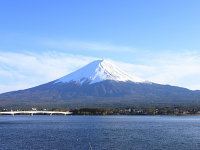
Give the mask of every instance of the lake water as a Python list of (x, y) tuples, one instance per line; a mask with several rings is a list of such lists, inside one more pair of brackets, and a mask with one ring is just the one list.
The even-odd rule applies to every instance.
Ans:
[(88, 149), (97, 150), (169, 150), (200, 150), (200, 116), (13, 116), (0, 116), (0, 150), (27, 150), (31, 149), (40, 150), (90, 150)]

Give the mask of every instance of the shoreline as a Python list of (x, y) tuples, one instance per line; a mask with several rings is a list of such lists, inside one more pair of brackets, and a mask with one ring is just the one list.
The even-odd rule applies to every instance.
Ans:
[(168, 114), (170, 115), (119, 115), (121, 114), (115, 115), (82, 115), (72, 114), (68, 115), (56, 114), (51, 115), (45, 114), (36, 114), (32, 115), (28, 114), (22, 114), (10, 115), (6, 115), (8, 114), (4, 115), (0, 114), (0, 116), (200, 116), (200, 114), (184, 114), (172, 115)]

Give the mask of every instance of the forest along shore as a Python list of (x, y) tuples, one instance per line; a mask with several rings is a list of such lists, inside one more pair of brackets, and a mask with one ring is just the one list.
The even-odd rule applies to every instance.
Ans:
[[(43, 111), (41, 110), (50, 111), (57, 111), (57, 112), (68, 111), (72, 114), (70, 115), (200, 115), (200, 106), (194, 107), (190, 107), (184, 106), (186, 107), (141, 107), (123, 108), (84, 108), (68, 109), (54, 108), (45, 109), (41, 109), (33, 108), (36, 109), (38, 111)], [(3, 108), (5, 109), (0, 109), (0, 112), (15, 111), (27, 111), (27, 109), (19, 109), (13, 110), (7, 109)], [(38, 115), (46, 115), (41, 113), (41, 114)], [(57, 115), (56, 113), (54, 114), (51, 115)]]

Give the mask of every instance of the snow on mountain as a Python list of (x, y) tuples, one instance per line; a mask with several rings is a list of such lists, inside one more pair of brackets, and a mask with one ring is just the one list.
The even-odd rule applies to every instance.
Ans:
[(65, 83), (69, 82), (74, 81), (81, 84), (86, 83), (92, 84), (106, 80), (123, 81), (141, 82), (145, 82), (145, 80), (143, 80), (135, 76), (129, 74), (123, 71), (115, 65), (110, 62), (111, 61), (105, 60), (96, 60), (83, 67), (78, 70), (67, 75), (55, 81), (54, 83)]

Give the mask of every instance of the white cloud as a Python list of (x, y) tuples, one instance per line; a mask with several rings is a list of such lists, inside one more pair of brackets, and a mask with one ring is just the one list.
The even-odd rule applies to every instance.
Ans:
[(198, 79), (200, 75), (200, 52), (198, 51), (182, 51), (181, 53), (179, 52), (172, 52), (158, 53), (151, 57), (151, 59), (147, 59), (146, 64), (149, 68), (150, 69), (140, 73), (146, 78), (146, 79), (155, 82), (164, 84), (168, 84), (180, 86), (185, 87), (192, 89), (200, 89), (200, 84), (198, 87), (196, 83), (200, 83), (200, 80)]
[(112, 51), (125, 52), (123, 51), (128, 52), (135, 52), (135, 48), (129, 47), (130, 46), (125, 46), (115, 45), (107, 43), (88, 42), (71, 41), (52, 41), (48, 40), (50, 41), (46, 41), (42, 43), (46, 46), (50, 46), (55, 48), (68, 49), (81, 50), (98, 51)]

